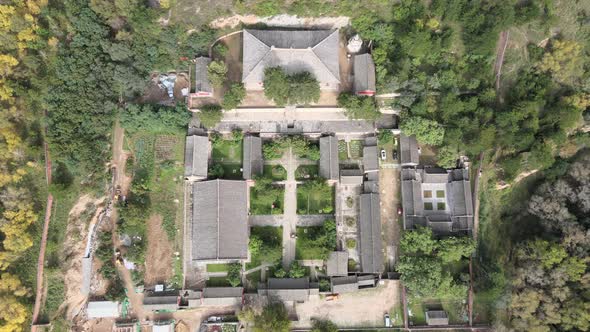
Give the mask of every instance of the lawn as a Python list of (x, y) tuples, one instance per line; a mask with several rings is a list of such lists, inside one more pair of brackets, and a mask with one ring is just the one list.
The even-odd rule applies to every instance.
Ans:
[(206, 271), (209, 272), (227, 272), (229, 267), (228, 264), (207, 264)]
[(429, 310), (442, 310), (446, 312), (449, 318), (449, 324), (464, 324), (468, 321), (466, 305), (461, 303), (461, 301), (457, 301), (430, 299), (423, 299), (412, 297), (410, 297), (409, 308), (413, 315), (410, 319), (413, 323), (413, 325), (426, 325), (426, 318), (425, 313)]
[(305, 227), (297, 227), (296, 259), (327, 259), (329, 252), (336, 250), (336, 229), (334, 221), (326, 221), (323, 226)]
[(300, 181), (305, 180), (309, 180), (318, 178), (319, 174), (319, 169), (318, 165), (300, 165), (296, 170), (295, 174), (296, 180)]
[(254, 187), (250, 189), (250, 213), (253, 215), (270, 215), (283, 214), (284, 200), (284, 189), (282, 186), (274, 185), (263, 189), (259, 190)]
[(334, 187), (328, 185), (323, 181), (311, 181), (297, 187), (297, 214), (331, 214), (334, 210)]
[(426, 308), (424, 307), (423, 303), (418, 300), (412, 298), (412, 302), (408, 304), (408, 309), (410, 313), (411, 311), (412, 316), (409, 316), (410, 323), (413, 325), (426, 325), (426, 321), (425, 312)]
[(216, 162), (228, 163), (233, 164), (237, 163), (242, 164), (242, 153), (243, 147), (242, 140), (232, 140), (218, 139), (212, 142), (212, 160)]
[(362, 158), (363, 141), (359, 140), (353, 140), (349, 142), (351, 157), (351, 159), (358, 159)]
[(282, 227), (264, 226), (266, 227), (252, 227), (250, 231), (250, 238), (256, 237), (261, 240), (262, 244), (260, 248), (257, 252), (253, 252), (251, 258), (251, 262), (246, 265), (246, 269), (251, 269), (265, 263), (274, 264), (279, 262), (282, 257)]
[(348, 159), (348, 152), (347, 143), (343, 140), (339, 140), (338, 143), (338, 152), (339, 160), (344, 160)]
[(230, 283), (229, 282), (226, 278), (227, 277), (210, 277), (209, 280), (206, 281), (206, 286), (209, 287), (231, 287)]
[(280, 165), (264, 165), (263, 170), (263, 175), (268, 178), (270, 178), (274, 181), (282, 181), (286, 180), (287, 176), (287, 173), (284, 167)]
[(226, 179), (241, 180), (242, 178), (242, 173), (241, 169), (242, 167), (241, 163), (237, 164), (221, 163), (222, 166), (224, 170), (224, 173), (223, 178)]
[(391, 308), (389, 313), (393, 326), (401, 326), (404, 324), (403, 319), (404, 321), (403, 309), (403, 305), (401, 304), (397, 304), (399, 305), (396, 305)]

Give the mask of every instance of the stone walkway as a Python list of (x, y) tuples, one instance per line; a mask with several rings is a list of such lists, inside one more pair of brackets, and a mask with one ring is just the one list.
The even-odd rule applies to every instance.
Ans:
[(287, 269), (295, 259), (296, 249), (296, 239), (291, 235), (296, 233), (297, 217), (297, 190), (296, 192), (297, 183), (295, 179), (295, 172), (298, 166), (297, 158), (294, 158), (292, 148), (290, 147), (287, 153), (283, 156), (281, 165), (287, 170), (287, 180), (284, 182), (285, 186), (284, 201), (283, 236), (283, 268)]

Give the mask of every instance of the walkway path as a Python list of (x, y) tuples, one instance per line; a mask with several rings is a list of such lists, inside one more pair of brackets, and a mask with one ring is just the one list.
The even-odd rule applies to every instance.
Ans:
[(283, 268), (288, 268), (295, 259), (296, 251), (296, 239), (291, 237), (291, 234), (295, 234), (297, 221), (297, 193), (296, 191), (297, 183), (295, 179), (295, 171), (298, 165), (296, 157), (294, 159), (292, 148), (290, 147), (287, 153), (283, 157), (281, 163), (287, 172), (287, 179), (285, 182), (284, 207), (283, 230)]

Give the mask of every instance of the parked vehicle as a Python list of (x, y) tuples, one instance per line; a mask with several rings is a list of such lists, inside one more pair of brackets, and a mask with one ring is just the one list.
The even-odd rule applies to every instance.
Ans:
[(402, 215), (403, 211), (402, 207), (400, 207), (402, 206), (398, 207), (397, 211), (398, 215)]
[(382, 160), (386, 160), (386, 153), (384, 149), (381, 149), (380, 154)]
[(384, 317), (385, 328), (386, 327), (391, 327), (393, 326), (390, 318), (389, 314), (385, 314)]
[(393, 155), (393, 160), (398, 160), (398, 151), (394, 149), (393, 152), (392, 157)]

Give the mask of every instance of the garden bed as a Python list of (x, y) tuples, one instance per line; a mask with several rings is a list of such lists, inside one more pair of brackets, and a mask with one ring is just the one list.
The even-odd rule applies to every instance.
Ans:
[(336, 250), (336, 227), (334, 221), (326, 221), (323, 226), (305, 227), (297, 227), (296, 259), (327, 259), (330, 252)]
[(251, 256), (251, 262), (246, 265), (246, 269), (251, 269), (265, 263), (274, 264), (279, 262), (282, 257), (282, 227), (264, 226), (266, 227), (252, 227), (250, 231), (250, 239), (253, 243), (253, 239), (259, 239), (260, 247), (256, 250), (252, 250), (252, 246), (250, 246)]
[(283, 166), (279, 165), (264, 165), (263, 169), (263, 173), (264, 177), (270, 178), (274, 181), (283, 181), (287, 179), (287, 172)]
[(276, 185), (272, 185), (263, 189), (257, 189), (254, 187), (250, 189), (250, 213), (253, 215), (272, 215), (283, 214), (284, 202), (284, 187)]
[(301, 165), (296, 169), (295, 176), (297, 181), (310, 180), (317, 179), (319, 176), (319, 169), (318, 165)]
[(297, 214), (331, 214), (334, 210), (334, 187), (330, 186), (323, 181), (319, 181), (307, 182), (297, 187)]

